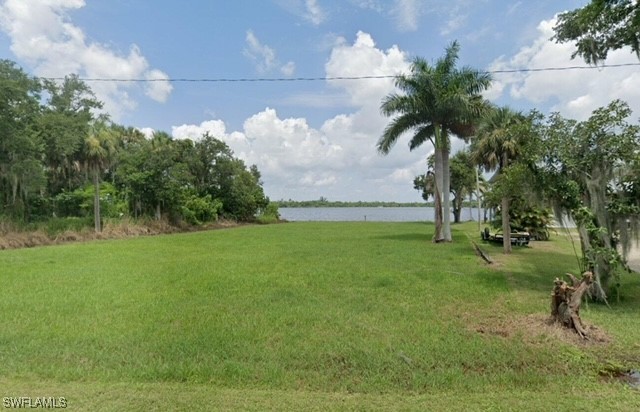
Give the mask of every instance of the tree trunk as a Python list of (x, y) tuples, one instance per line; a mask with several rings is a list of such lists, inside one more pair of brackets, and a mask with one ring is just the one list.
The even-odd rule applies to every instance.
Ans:
[(478, 211), (478, 231), (481, 231), (481, 210), (482, 206), (480, 188), (479, 172), (478, 167), (475, 167), (476, 179), (476, 195)]
[[(593, 299), (600, 302), (607, 302), (607, 298), (608, 292), (603, 285), (603, 280), (601, 276), (602, 272), (609, 267), (608, 262), (603, 261), (602, 256), (596, 256), (593, 262), (594, 256), (592, 242), (594, 241), (589, 234), (589, 233), (584, 224), (579, 222), (577, 225), (579, 235), (582, 249), (582, 256), (587, 265), (587, 270), (593, 272), (594, 283), (591, 292)], [(605, 276), (605, 286), (607, 279)]]
[(435, 244), (441, 242), (444, 240), (442, 234), (442, 209), (441, 198), (439, 189), (437, 185), (435, 185), (434, 190), (434, 210), (435, 230), (434, 235), (432, 240)]
[[(440, 242), (444, 240), (442, 230), (443, 220), (442, 197), (443, 176), (442, 153), (437, 146), (434, 155), (435, 156), (434, 175), (434, 202), (435, 214), (434, 218), (435, 222), (435, 231), (433, 239), (434, 242)], [(437, 137), (436, 142), (439, 140)]]
[(99, 176), (99, 172), (96, 168), (94, 171), (94, 228), (96, 233), (101, 233), (101, 229), (100, 194)]
[[(510, 204), (510, 199), (508, 194), (503, 194), (501, 207), (502, 211), (502, 220), (503, 242), (503, 246), (504, 254), (509, 254), (512, 252), (511, 239), (511, 232), (509, 212)], [(509, 165), (509, 160), (505, 151), (502, 158), (501, 171)]]
[(446, 242), (452, 242), (451, 225), (451, 213), (450, 190), (450, 176), (449, 153), (449, 143), (444, 131), (443, 133), (443, 145), (442, 152), (443, 174), (442, 196), (443, 200), (442, 204), (443, 214), (443, 235)]
[(13, 175), (12, 182), (12, 205), (15, 205), (16, 203), (17, 196), (18, 190), (18, 179), (17, 175)]
[(554, 286), (551, 299), (551, 313), (552, 319), (568, 328), (574, 329), (582, 338), (588, 339), (586, 328), (582, 322), (579, 313), (581, 303), (583, 296), (588, 290), (593, 281), (593, 276), (592, 272), (584, 272), (581, 281), (571, 274), (567, 274), (571, 280), (571, 285), (557, 277), (554, 282)]
[(455, 223), (460, 223), (461, 221), (461, 208), (455, 207), (453, 208), (454, 222)]
[(156, 205), (155, 218), (156, 220), (160, 220), (161, 218), (161, 205), (159, 201), (158, 201)]
[(452, 209), (454, 217), (454, 223), (460, 223), (461, 219), (461, 213), (463, 205), (463, 200), (462, 195), (460, 193), (456, 193), (455, 196), (453, 203), (453, 209)]
[(510, 254), (512, 250), (511, 243), (511, 231), (509, 215), (509, 206), (510, 200), (508, 196), (504, 196), (502, 199), (502, 203), (501, 207), (502, 211), (502, 221), (503, 243), (503, 249), (505, 254)]
[[(591, 174), (592, 178), (588, 177), (585, 178), (588, 195), (587, 201), (590, 209), (593, 212), (596, 226), (600, 229), (595, 236), (588, 238), (590, 246), (594, 244), (609, 251), (613, 254), (618, 253), (611, 241), (612, 227), (611, 220), (606, 205), (606, 191), (609, 178), (603, 171), (601, 167), (594, 166)], [(601, 253), (596, 253), (594, 257), (595, 262), (593, 268), (596, 286), (595, 298), (600, 301), (605, 301), (609, 292), (609, 283), (612, 277), (613, 268), (607, 258)]]

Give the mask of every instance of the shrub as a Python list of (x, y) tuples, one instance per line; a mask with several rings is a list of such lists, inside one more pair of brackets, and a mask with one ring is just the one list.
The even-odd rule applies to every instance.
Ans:
[(209, 222), (216, 221), (223, 206), (221, 202), (217, 199), (212, 199), (211, 195), (207, 195), (203, 197), (195, 195), (189, 195), (180, 208), (180, 213), (183, 219), (188, 223), (194, 225), (200, 225)]
[(41, 228), (51, 237), (69, 231), (76, 232), (80, 232), (85, 229), (93, 226), (93, 217), (55, 217), (57, 218), (52, 218), (41, 224), (45, 227)]
[(269, 203), (259, 214), (257, 218), (257, 222), (263, 224), (275, 223), (279, 221), (280, 217), (278, 209), (278, 205), (275, 203)]

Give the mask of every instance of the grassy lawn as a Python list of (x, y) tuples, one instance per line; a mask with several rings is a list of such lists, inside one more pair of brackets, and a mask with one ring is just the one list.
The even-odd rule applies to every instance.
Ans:
[(601, 371), (618, 367), (640, 369), (640, 276), (633, 274), (623, 276), (621, 297), (611, 308), (592, 304), (581, 313), (584, 321), (597, 329), (599, 338), (585, 344), (545, 324), (553, 278), (578, 270), (571, 243), (563, 233), (503, 257), (499, 246), (482, 246), (497, 262), (490, 266), (474, 255), (469, 236), (477, 237), (475, 224), (455, 225), (454, 244), (430, 244), (433, 226), (423, 223), (358, 223), (295, 223), (110, 241), (98, 241), (0, 252), (0, 397), (63, 396), (71, 410), (337, 410), (538, 410), (542, 408), (605, 410), (634, 410), (640, 407), (640, 391), (601, 378)]

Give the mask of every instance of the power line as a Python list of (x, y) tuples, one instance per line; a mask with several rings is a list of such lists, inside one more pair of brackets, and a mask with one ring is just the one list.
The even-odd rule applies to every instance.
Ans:
[[(393, 79), (398, 75), (366, 75), (364, 76), (342, 76), (320, 77), (292, 77), (270, 78), (136, 78), (132, 79), (114, 78), (85, 78), (79, 77), (79, 80), (87, 82), (117, 82), (130, 83), (143, 82), (147, 83), (158, 82), (187, 83), (222, 83), (245, 82), (298, 82), (354, 80), (385, 79)], [(640, 63), (624, 63), (620, 64), (605, 64), (597, 66), (577, 66), (534, 68), (510, 69), (501, 69), (482, 71), (480, 73), (497, 74), (522, 73), (533, 72), (544, 72), (576, 70), (582, 70), (625, 67), (640, 66)], [(66, 79), (63, 77), (40, 77), (41, 79), (55, 81)]]

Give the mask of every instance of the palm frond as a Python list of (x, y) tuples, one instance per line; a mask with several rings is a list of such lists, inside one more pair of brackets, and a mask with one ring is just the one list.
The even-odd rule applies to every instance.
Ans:
[(395, 144), (401, 135), (412, 130), (413, 129), (420, 126), (422, 119), (414, 113), (408, 113), (397, 117), (390, 122), (385, 129), (382, 136), (377, 143), (377, 149), (380, 154), (388, 154), (390, 150)]
[(412, 151), (423, 144), (425, 141), (429, 140), (434, 145), (435, 132), (435, 128), (433, 124), (428, 124), (419, 128), (417, 132), (409, 142), (409, 147), (410, 151)]

